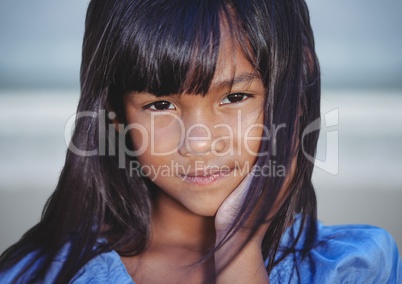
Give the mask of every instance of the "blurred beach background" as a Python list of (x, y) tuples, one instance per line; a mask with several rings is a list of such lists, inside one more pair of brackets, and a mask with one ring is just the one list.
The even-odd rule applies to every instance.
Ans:
[[(317, 158), (322, 161), (314, 172), (314, 184), (317, 189), (319, 217), (325, 224), (362, 223), (375, 225), (387, 229), (394, 237), (402, 250), (402, 137), (402, 0), (381, 1), (375, 0), (339, 0), (335, 1), (307, 0), (315, 33), (317, 52), (321, 62), (323, 87), (322, 98), (323, 130), (320, 137)], [(79, 69), (85, 12), (88, 1), (76, 0), (51, 1), (47, 0), (28, 1), (16, 0), (0, 0), (0, 253), (20, 238), (22, 234), (39, 220), (43, 206), (54, 189), (63, 164), (71, 129), (67, 122), (74, 114), (79, 96)]]

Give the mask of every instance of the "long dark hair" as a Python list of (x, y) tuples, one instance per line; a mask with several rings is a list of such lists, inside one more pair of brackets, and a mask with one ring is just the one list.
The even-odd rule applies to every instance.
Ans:
[[(130, 175), (127, 162), (135, 157), (126, 157), (126, 162), (122, 167), (118, 152), (121, 147), (130, 147), (131, 141), (117, 142), (112, 129), (104, 126), (100, 121), (112, 122), (104, 110), (116, 112), (118, 120), (124, 122), (123, 96), (131, 91), (152, 93), (158, 96), (188, 92), (198, 94), (207, 93), (215, 72), (220, 44), (221, 22), (227, 22), (233, 40), (260, 75), (266, 91), (265, 124), (269, 129), (283, 123), (287, 126), (276, 134), (276, 141), (263, 141), (260, 150), (264, 154), (256, 161), (259, 166), (267, 165), (273, 160), (290, 171), (292, 160), (297, 163), (285, 200), (273, 218), (264, 238), (262, 249), (268, 272), (288, 254), (293, 251), (302, 231), (306, 232), (304, 254), (308, 252), (315, 242), (316, 200), (311, 180), (314, 165), (306, 159), (305, 153), (314, 156), (319, 133), (312, 133), (303, 138), (303, 129), (320, 117), (320, 74), (307, 7), (303, 0), (215, 0), (208, 1), (162, 0), (92, 0), (88, 8), (83, 45), (81, 73), (81, 96), (77, 113), (88, 112), (92, 114), (77, 118), (71, 145), (86, 152), (79, 154), (69, 148), (58, 185), (46, 204), (40, 222), (26, 233), (21, 240), (4, 252), (0, 259), (1, 271), (10, 268), (30, 252), (36, 252), (36, 256), (19, 275), (24, 275), (37, 260), (41, 259), (39, 269), (30, 275), (30, 281), (34, 282), (43, 278), (54, 259), (65, 245), (69, 247), (64, 264), (57, 277), (57, 282), (68, 282), (84, 264), (100, 253), (115, 250), (122, 255), (137, 255), (145, 249), (150, 233), (150, 195), (145, 178)], [(258, 212), (254, 232), (265, 220), (284, 184), (284, 178), (276, 175), (269, 177), (254, 177), (244, 203), (232, 226), (234, 233), (247, 219), (260, 198), (265, 203)], [(277, 254), (280, 238), (296, 213), (301, 215), (301, 227), (294, 241), (283, 254)], [(272, 152), (275, 143), (281, 146)]]

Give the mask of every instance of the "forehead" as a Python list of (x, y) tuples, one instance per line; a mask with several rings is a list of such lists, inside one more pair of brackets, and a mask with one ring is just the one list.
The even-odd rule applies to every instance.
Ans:
[[(119, 38), (124, 43), (115, 58), (114, 65), (110, 68), (112, 74), (111, 78), (113, 93), (125, 95), (130, 92), (147, 92), (159, 96), (174, 94), (188, 93), (205, 95), (212, 87), (223, 81), (232, 81), (232, 85), (240, 74), (251, 74), (250, 79), (258, 74), (256, 67), (258, 65), (250, 44), (247, 33), (242, 28), (238, 18), (234, 13), (226, 13), (219, 9), (212, 9), (213, 16), (211, 21), (211, 15), (202, 13), (194, 14), (192, 9), (185, 12), (183, 16), (193, 19), (189, 25), (182, 25), (168, 28), (168, 22), (158, 26), (158, 30), (153, 30), (151, 23), (147, 17), (142, 18), (151, 25), (151, 29), (141, 30), (135, 33), (130, 30)], [(203, 19), (195, 22), (194, 17)], [(138, 22), (134, 16), (132, 21)], [(195, 25), (198, 21), (201, 25)]]
[(217, 63), (214, 75), (211, 84), (211, 88), (227, 87), (222, 85), (224, 85), (228, 83), (232, 85), (243, 82), (249, 82), (255, 79), (262, 79), (256, 69), (245, 56), (243, 52), (233, 39), (225, 24), (222, 24), (221, 31), (222, 31), (221, 36)]

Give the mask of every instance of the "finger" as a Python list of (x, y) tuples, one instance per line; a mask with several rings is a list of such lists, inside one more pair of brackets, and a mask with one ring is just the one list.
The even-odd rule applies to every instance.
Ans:
[(250, 186), (253, 179), (256, 168), (254, 165), (250, 172), (246, 175), (240, 183), (234, 190), (232, 193), (232, 196), (235, 196), (240, 199), (244, 198)]

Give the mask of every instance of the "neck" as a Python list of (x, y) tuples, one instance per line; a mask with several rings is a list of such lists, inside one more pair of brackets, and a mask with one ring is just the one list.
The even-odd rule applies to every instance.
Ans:
[(210, 217), (200, 216), (190, 211), (176, 200), (161, 190), (156, 190), (152, 205), (152, 244), (157, 244), (161, 245), (165, 244), (171, 246), (179, 246), (194, 251), (203, 252), (214, 245), (215, 239), (215, 234), (214, 217)]

